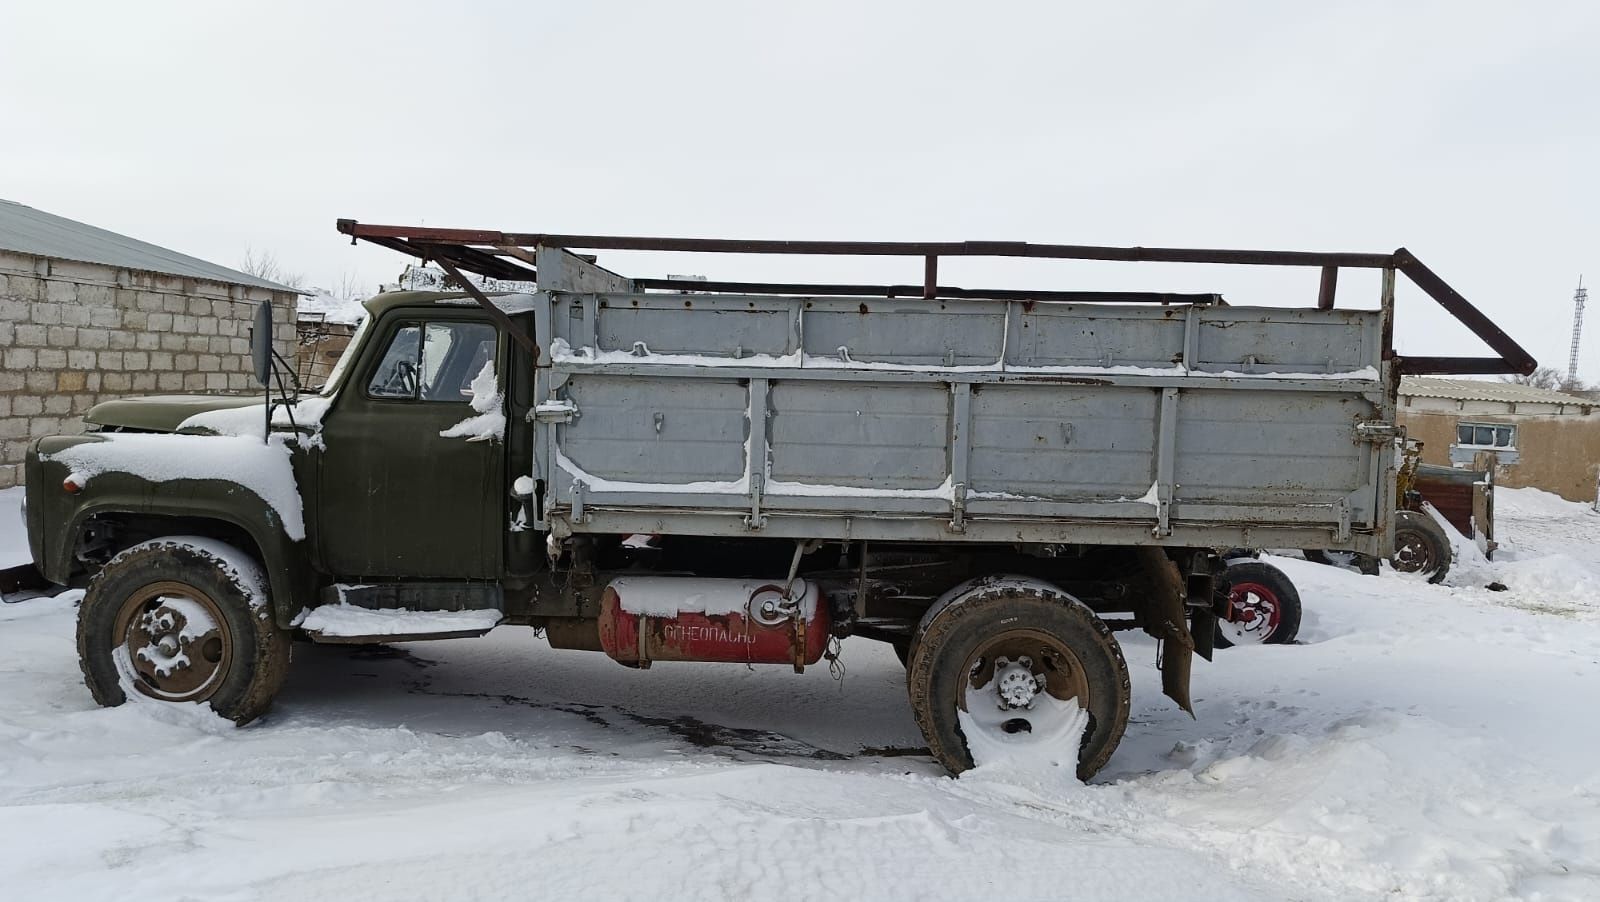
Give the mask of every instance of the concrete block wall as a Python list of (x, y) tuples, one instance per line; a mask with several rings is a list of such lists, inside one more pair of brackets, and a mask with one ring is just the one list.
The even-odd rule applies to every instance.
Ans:
[(0, 251), (0, 490), (22, 483), (25, 452), (32, 440), (43, 435), (82, 432), (82, 414), (101, 400), (130, 395), (205, 391), (256, 392), (249, 350), (250, 329), (258, 302), (270, 299), (274, 309), (274, 346), (294, 367), (296, 296), (289, 293)]

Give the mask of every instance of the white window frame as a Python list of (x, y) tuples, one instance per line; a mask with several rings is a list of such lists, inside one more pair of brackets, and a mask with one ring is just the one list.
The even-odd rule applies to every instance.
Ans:
[[(1517, 441), (1518, 425), (1511, 423), (1498, 423), (1461, 420), (1456, 423), (1457, 434), (1454, 446), (1459, 448), (1500, 452), (1511, 451), (1517, 451)], [(1476, 439), (1476, 428), (1506, 429), (1510, 430), (1510, 443), (1506, 445), (1490, 444), (1481, 444), (1474, 442), (1460, 442), (1460, 431), (1462, 427), (1473, 428)]]

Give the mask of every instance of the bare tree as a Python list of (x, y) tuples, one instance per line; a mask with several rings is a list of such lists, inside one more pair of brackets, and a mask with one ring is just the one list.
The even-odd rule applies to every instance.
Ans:
[(306, 287), (303, 275), (288, 272), (279, 262), (274, 254), (269, 251), (257, 253), (247, 246), (239, 270), (262, 279), (297, 289)]
[(1502, 377), (1504, 381), (1544, 389), (1569, 392), (1586, 390), (1586, 386), (1580, 379), (1568, 381), (1564, 373), (1552, 367), (1539, 367), (1533, 373), (1526, 375), (1515, 375)]
[(374, 294), (356, 273), (347, 270), (342, 272), (329, 291), (332, 296), (341, 300), (354, 301), (362, 301)]

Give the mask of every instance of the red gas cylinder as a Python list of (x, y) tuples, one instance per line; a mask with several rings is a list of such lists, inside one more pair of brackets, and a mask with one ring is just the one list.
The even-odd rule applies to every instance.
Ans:
[(755, 580), (678, 577), (623, 577), (611, 581), (603, 594), (599, 630), (602, 647), (611, 658), (628, 665), (647, 667), (653, 660), (793, 664), (797, 672), (819, 660), (828, 644), (830, 621), (816, 585), (797, 579), (787, 593), (781, 584)]

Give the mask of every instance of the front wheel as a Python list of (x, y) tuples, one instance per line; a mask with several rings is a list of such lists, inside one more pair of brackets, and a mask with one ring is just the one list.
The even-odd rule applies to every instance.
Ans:
[(1238, 560), (1229, 563), (1225, 572), (1230, 585), (1227, 616), (1218, 618), (1214, 640), (1215, 647), (1226, 648), (1238, 645), (1290, 644), (1297, 635), (1302, 615), (1302, 605), (1297, 590), (1286, 574), (1272, 565), (1252, 560)]
[(908, 687), (913, 713), (936, 761), (957, 775), (979, 764), (1013, 755), (1054, 761), (1070, 755), (1072, 741), (1077, 739), (1076, 774), (1086, 780), (1107, 763), (1124, 733), (1130, 709), (1130, 678), (1121, 650), (1106, 625), (1086, 605), (1064, 593), (1035, 584), (1001, 582), (972, 589), (931, 612), (920, 627), (908, 664)]
[(142, 543), (119, 553), (92, 579), (79, 610), (78, 639), (81, 668), (94, 699), (103, 706), (117, 706), (127, 701), (130, 691), (142, 698), (171, 702), (208, 703), (217, 714), (243, 725), (266, 711), (284, 678), (290, 654), (289, 632), (276, 627), (267, 604), (262, 573), (253, 558), (219, 541), (197, 537), (169, 537)]

